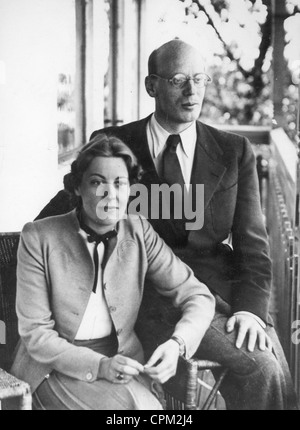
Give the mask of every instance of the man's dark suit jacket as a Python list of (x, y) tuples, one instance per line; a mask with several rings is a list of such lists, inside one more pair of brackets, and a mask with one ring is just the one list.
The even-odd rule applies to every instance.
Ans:
[[(171, 220), (149, 220), (155, 229), (180, 258), (191, 267), (198, 279), (204, 283), (214, 292), (218, 294), (232, 306), (232, 312), (249, 311), (268, 322), (268, 307), (271, 283), (271, 262), (269, 256), (269, 246), (261, 209), (255, 157), (250, 143), (246, 138), (230, 133), (221, 131), (197, 121), (197, 139), (191, 184), (204, 184), (205, 201), (204, 216), (204, 225), (201, 230), (189, 231), (185, 237)], [(148, 186), (162, 183), (156, 172), (147, 142), (146, 127), (149, 117), (145, 119), (118, 127), (112, 127), (96, 131), (92, 134), (91, 138), (102, 132), (119, 137), (130, 147), (140, 162), (145, 173), (142, 182)], [(73, 209), (65, 195), (61, 190), (57, 202), (55, 197), (41, 213), (38, 218), (52, 215)], [(232, 233), (232, 248), (221, 243)]]

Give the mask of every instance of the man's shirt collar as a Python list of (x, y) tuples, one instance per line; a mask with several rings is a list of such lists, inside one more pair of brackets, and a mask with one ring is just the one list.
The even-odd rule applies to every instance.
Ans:
[[(150, 120), (150, 130), (153, 142), (153, 154), (156, 159), (164, 148), (170, 133), (161, 126), (156, 119), (154, 113)], [(181, 138), (181, 146), (183, 153), (189, 158), (193, 158), (195, 150), (195, 146), (197, 138), (196, 121), (195, 121), (190, 124), (191, 125), (179, 134)]]

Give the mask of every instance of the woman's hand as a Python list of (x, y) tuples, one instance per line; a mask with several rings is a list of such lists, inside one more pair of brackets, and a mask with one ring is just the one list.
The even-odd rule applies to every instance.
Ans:
[(176, 374), (177, 367), (179, 355), (179, 346), (177, 342), (171, 339), (158, 347), (154, 352), (146, 365), (144, 367), (146, 375), (147, 374), (153, 379), (163, 384)]
[(105, 379), (112, 383), (119, 384), (125, 384), (131, 381), (133, 377), (138, 375), (144, 371), (144, 366), (135, 360), (129, 358), (121, 355), (117, 355), (111, 358), (106, 357), (102, 359), (100, 363), (98, 375), (98, 379)]

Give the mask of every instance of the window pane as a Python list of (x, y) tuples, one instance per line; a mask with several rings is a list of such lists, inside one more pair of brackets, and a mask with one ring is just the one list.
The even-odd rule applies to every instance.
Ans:
[(74, 95), (76, 56), (76, 35), (75, 12), (75, 0), (64, 0), (60, 2), (60, 8), (57, 15), (57, 21), (55, 30), (60, 36), (56, 38), (57, 42), (57, 112), (58, 134), (58, 152), (60, 156), (73, 149), (75, 145), (75, 138), (74, 134), (75, 126), (75, 118)]

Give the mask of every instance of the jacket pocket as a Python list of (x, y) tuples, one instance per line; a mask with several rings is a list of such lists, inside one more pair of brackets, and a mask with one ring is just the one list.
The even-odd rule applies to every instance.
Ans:
[(224, 239), (229, 235), (232, 229), (233, 222), (236, 204), (237, 192), (238, 187), (237, 183), (225, 190), (217, 191), (212, 198), (211, 202), (211, 206), (212, 220), (213, 229), (216, 234), (224, 236)]

